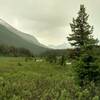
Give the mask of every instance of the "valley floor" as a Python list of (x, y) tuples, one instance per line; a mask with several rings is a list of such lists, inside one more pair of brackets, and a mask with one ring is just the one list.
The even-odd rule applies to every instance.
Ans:
[(74, 74), (72, 70), (70, 65), (64, 66), (63, 66), (52, 64), (47, 63), (49, 62), (43, 61), (38, 62), (40, 61), (35, 62), (34, 59), (32, 59), (26, 60), (26, 58), (16, 57), (17, 58), (11, 57), (1, 57), (0, 60), (0, 100), (58, 100), (57, 97), (60, 100), (64, 100), (60, 98), (70, 98), (66, 96), (66, 97), (62, 95), (66, 95), (63, 93), (69, 91), (69, 89), (71, 89), (74, 84), (74, 79), (73, 74)]
[[(73, 70), (72, 65), (69, 64), (65, 66), (61, 66), (56, 64), (51, 64), (42, 59), (35, 61), (32, 57), (30, 60), (30, 58), (12, 57), (0, 57), (0, 100), (100, 100), (98, 99), (92, 99), (89, 97), (91, 97), (89, 93), (87, 95), (87, 89), (81, 92), (79, 87), (75, 82), (75, 73)], [(87, 99), (88, 96), (90, 99)]]

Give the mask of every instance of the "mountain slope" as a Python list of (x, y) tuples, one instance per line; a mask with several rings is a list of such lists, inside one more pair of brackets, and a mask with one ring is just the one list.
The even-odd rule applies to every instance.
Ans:
[(32, 35), (27, 34), (16, 29), (10, 25), (6, 22), (1, 19), (0, 20), (0, 24), (4, 26), (9, 30), (14, 33), (20, 36), (24, 39), (39, 46), (45, 47), (48, 48), (46, 46), (42, 44)]
[(15, 29), (8, 24), (5, 23), (7, 22), (1, 21), (0, 22), (0, 44), (5, 44), (11, 46), (19, 47), (28, 49), (35, 54), (39, 54), (45, 51), (46, 50), (48, 49), (43, 47), (45, 46), (44, 45), (42, 46), (43, 45), (39, 43), (37, 39), (34, 38), (36, 37), (33, 37), (27, 34), (25, 34)]

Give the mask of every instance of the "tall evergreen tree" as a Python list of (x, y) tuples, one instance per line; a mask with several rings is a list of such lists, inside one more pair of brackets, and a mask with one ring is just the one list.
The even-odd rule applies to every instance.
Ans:
[(93, 31), (93, 26), (90, 26), (88, 23), (88, 19), (89, 15), (86, 13), (86, 9), (85, 9), (84, 5), (80, 5), (80, 11), (78, 12), (78, 16), (75, 20), (73, 17), (73, 23), (70, 24), (71, 28), (73, 33), (69, 35), (68, 39), (70, 42), (70, 44), (76, 48), (77, 48), (78, 52), (77, 55), (78, 53), (77, 57), (78, 55), (78, 61), (75, 67), (75, 71), (77, 72), (77, 76), (79, 77), (79, 81), (80, 85), (84, 85), (82, 84), (92, 81), (96, 82), (97, 81), (100, 79), (100, 72), (99, 67), (95, 62), (96, 59), (95, 58), (93, 54), (92, 55), (94, 44), (95, 46), (98, 41), (95, 39), (94, 39), (92, 35)]
[(75, 20), (73, 17), (73, 22), (70, 24), (72, 32), (72, 34), (69, 34), (68, 41), (70, 41), (70, 44), (75, 47), (81, 49), (79, 48), (83, 48), (89, 46), (95, 45), (97, 42), (97, 40), (93, 38), (92, 34), (93, 32), (93, 26), (90, 26), (88, 23), (88, 19), (89, 15), (86, 13), (86, 9), (85, 9), (84, 5), (80, 5), (80, 11), (78, 12), (78, 16)]

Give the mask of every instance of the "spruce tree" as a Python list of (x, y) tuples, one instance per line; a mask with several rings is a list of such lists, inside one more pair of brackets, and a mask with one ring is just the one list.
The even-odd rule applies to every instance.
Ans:
[(93, 38), (92, 34), (93, 32), (93, 26), (90, 26), (88, 23), (88, 19), (89, 15), (86, 13), (86, 9), (85, 9), (84, 5), (80, 5), (80, 11), (78, 12), (78, 16), (75, 20), (73, 17), (73, 22), (70, 24), (72, 32), (72, 34), (69, 34), (68, 41), (70, 41), (70, 44), (78, 49), (89, 47), (95, 45), (97, 42), (97, 40)]
[(72, 30), (72, 34), (69, 35), (68, 40), (69, 42), (70, 40), (70, 44), (75, 47), (75, 49), (79, 50), (78, 51), (77, 55), (78, 59), (78, 61), (75, 67), (75, 71), (77, 72), (77, 77), (78, 75), (80, 85), (84, 85), (82, 84), (92, 81), (96, 82), (97, 81), (100, 79), (100, 72), (99, 67), (95, 62), (96, 60), (92, 52), (93, 52), (93, 49), (98, 41), (96, 40), (98, 39), (94, 39), (92, 35), (93, 31), (93, 26), (90, 26), (88, 23), (88, 19), (89, 15), (86, 13), (86, 9), (85, 9), (84, 5), (80, 5), (80, 11), (78, 12), (78, 16), (75, 20), (73, 17), (73, 23), (70, 24)]

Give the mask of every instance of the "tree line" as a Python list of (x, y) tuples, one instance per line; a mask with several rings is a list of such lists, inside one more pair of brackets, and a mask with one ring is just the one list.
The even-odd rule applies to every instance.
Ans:
[(0, 56), (10, 56), (17, 57), (21, 56), (22, 57), (27, 57), (25, 56), (29, 57), (32, 57), (33, 56), (33, 52), (32, 54), (28, 49), (15, 47), (14, 46), (10, 46), (2, 44), (0, 46)]

